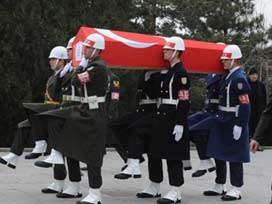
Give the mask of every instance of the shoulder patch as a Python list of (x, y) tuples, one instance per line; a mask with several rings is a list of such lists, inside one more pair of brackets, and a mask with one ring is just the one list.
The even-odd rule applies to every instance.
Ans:
[(188, 84), (187, 83), (187, 78), (186, 77), (182, 77), (181, 79), (181, 83), (184, 85)]
[(118, 87), (120, 87), (120, 82), (117, 80), (113, 80), (113, 86), (117, 88)]
[(243, 89), (243, 83), (238, 83), (237, 86), (238, 89), (241, 90)]

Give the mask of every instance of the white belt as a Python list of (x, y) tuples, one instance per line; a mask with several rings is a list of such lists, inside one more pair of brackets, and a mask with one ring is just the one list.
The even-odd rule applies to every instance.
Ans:
[(176, 105), (177, 105), (179, 100), (175, 99), (165, 99), (163, 97), (161, 103), (163, 104)]
[(88, 103), (93, 102), (102, 103), (106, 101), (106, 97), (105, 96), (101, 97), (94, 96), (91, 96), (87, 97), (80, 97), (80, 102), (83, 103)]
[(98, 109), (99, 107), (98, 103), (102, 103), (106, 101), (106, 97), (105, 96), (101, 97), (93, 96), (86, 97), (82, 97), (67, 95), (63, 95), (63, 100), (66, 101), (73, 101), (83, 103), (87, 103), (89, 107), (89, 109)]
[(235, 115), (237, 118), (239, 115), (239, 105), (238, 105), (234, 107), (229, 107), (221, 106), (219, 105), (218, 109), (222, 111), (228, 112), (232, 112), (236, 114)]
[[(74, 101), (84, 103), (89, 103), (90, 100), (96, 100), (98, 103), (102, 103), (106, 101), (106, 97), (105, 96), (101, 97), (91, 96), (89, 97), (83, 97), (75, 96), (67, 95), (63, 95), (63, 100), (66, 101)], [(93, 98), (95, 97), (95, 99)]]
[(139, 102), (140, 105), (151, 104), (155, 104), (158, 102), (154, 99), (141, 99)]
[(205, 104), (211, 104), (209, 103), (215, 104), (219, 104), (219, 99), (206, 99), (205, 102)]
[(63, 101), (71, 101), (80, 102), (81, 101), (81, 97), (68, 95), (63, 95)]

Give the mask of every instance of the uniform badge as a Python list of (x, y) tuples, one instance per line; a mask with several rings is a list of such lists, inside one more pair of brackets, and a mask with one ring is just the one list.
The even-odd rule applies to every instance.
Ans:
[(181, 83), (184, 85), (188, 84), (187, 83), (187, 78), (186, 77), (182, 77), (181, 79)]
[(113, 86), (117, 88), (120, 87), (120, 82), (116, 80), (113, 81)]
[(119, 100), (119, 99), (120, 96), (118, 92), (112, 92), (111, 95), (111, 100)]
[(239, 90), (242, 90), (243, 88), (243, 83), (238, 83), (237, 86)]

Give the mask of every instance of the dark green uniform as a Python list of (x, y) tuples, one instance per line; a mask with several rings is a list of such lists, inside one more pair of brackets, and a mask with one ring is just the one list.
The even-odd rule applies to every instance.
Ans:
[[(80, 96), (70, 96), (64, 97), (81, 103), (78, 105), (74, 105), (66, 107), (65, 106), (58, 110), (50, 111), (44, 114), (49, 115), (65, 120), (61, 133), (62, 134), (52, 134), (52, 139), (54, 142), (53, 147), (65, 155), (88, 164), (90, 163), (101, 166), (104, 152), (106, 137), (106, 110), (105, 97), (108, 87), (108, 82), (107, 69), (101, 58), (98, 57), (88, 64), (87, 68), (83, 70), (82, 67), (78, 67), (74, 73), (73, 71), (72, 81), (75, 91), (79, 93)], [(88, 72), (90, 79), (91, 80), (84, 85), (81, 84), (78, 78), (78, 74)], [(92, 101), (92, 97), (98, 101), (96, 102)]]

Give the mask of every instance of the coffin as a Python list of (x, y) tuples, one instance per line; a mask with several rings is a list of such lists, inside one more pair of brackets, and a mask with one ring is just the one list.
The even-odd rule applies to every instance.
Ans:
[[(158, 36), (134, 33), (103, 29), (86, 27), (81, 27), (79, 30), (73, 43), (73, 56), (72, 61), (74, 66), (79, 65), (82, 55), (84, 46), (82, 44), (88, 35), (95, 33), (101, 34), (105, 39), (105, 50), (100, 54), (110, 68), (114, 68), (115, 67), (129, 69), (163, 69), (169, 66), (167, 62), (163, 58), (162, 50), (167, 38), (162, 36)], [(223, 67), (220, 58), (225, 45), (207, 42), (191, 40), (185, 40), (185, 51), (182, 56), (181, 59), (184, 65), (189, 72), (206, 73), (218, 73), (223, 72)]]

